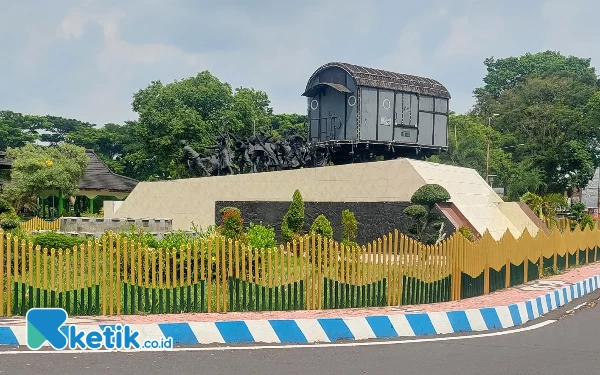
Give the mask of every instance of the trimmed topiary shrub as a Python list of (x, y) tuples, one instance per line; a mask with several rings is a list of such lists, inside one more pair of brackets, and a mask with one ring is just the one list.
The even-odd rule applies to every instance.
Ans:
[(419, 219), (424, 218), (428, 213), (428, 209), (421, 205), (410, 205), (403, 210), (403, 213), (413, 218)]
[(435, 205), (435, 204), (448, 201), (451, 198), (450, 195), (446, 189), (440, 185), (436, 184), (426, 184), (421, 187), (415, 192), (411, 198), (411, 203), (422, 205), (427, 207), (431, 211)]
[(403, 213), (412, 219), (408, 227), (408, 233), (417, 240), (429, 244), (438, 243), (446, 237), (443, 232), (444, 226), (444, 216), (438, 213), (434, 212), (435, 204), (445, 202), (450, 199), (450, 195), (447, 190), (440, 185), (436, 184), (426, 184), (421, 187), (415, 192), (411, 198), (413, 204), (404, 209)]
[(333, 237), (333, 230), (331, 225), (328, 219), (322, 214), (314, 220), (311, 226), (310, 231), (315, 233), (316, 235), (320, 235), (325, 238), (332, 239)]
[(281, 232), (283, 240), (290, 243), (297, 235), (302, 234), (305, 218), (305, 212), (304, 203), (300, 191), (296, 190), (294, 193), (292, 201), (288, 210), (282, 219)]
[(349, 210), (347, 209), (342, 211), (342, 241), (347, 241), (351, 242), (355, 241), (356, 237), (356, 233), (358, 228), (358, 222), (355, 217), (355, 215)]

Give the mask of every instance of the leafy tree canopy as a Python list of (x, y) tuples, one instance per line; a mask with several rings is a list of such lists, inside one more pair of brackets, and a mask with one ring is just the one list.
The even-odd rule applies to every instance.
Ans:
[(83, 177), (89, 160), (83, 148), (68, 144), (46, 147), (29, 143), (20, 148), (9, 148), (7, 154), (13, 160), (10, 183), (5, 188), (6, 195), (15, 203), (15, 207), (19, 207), (21, 202), (32, 197), (36, 197), (45, 191), (54, 191), (61, 190), (66, 196), (75, 194), (79, 181)]

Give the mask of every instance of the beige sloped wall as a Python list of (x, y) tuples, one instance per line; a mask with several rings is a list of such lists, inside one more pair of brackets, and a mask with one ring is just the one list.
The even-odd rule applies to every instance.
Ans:
[(517, 228), (520, 233), (524, 232), (526, 228), (532, 236), (536, 236), (539, 230), (539, 228), (522, 209), (517, 202), (504, 202), (499, 205), (499, 209), (505, 214)]
[(214, 223), (215, 201), (262, 201), (266, 200), (279, 201), (291, 201), (294, 191), (299, 189), (305, 201), (408, 201), (414, 192), (425, 182), (406, 158), (387, 161), (344, 165), (250, 174), (222, 176), (153, 182), (140, 182), (112, 217), (120, 217), (139, 218), (143, 217), (160, 218), (172, 218), (174, 229), (188, 230), (193, 222), (204, 227)]

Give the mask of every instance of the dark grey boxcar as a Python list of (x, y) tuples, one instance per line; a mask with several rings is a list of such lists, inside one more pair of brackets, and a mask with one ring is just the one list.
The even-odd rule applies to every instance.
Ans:
[(383, 145), (387, 151), (395, 147), (396, 155), (399, 150), (413, 149), (433, 151), (447, 149), (448, 119), (450, 93), (443, 85), (432, 79), (363, 67), (346, 63), (333, 62), (325, 65), (316, 70), (310, 78), (303, 94), (308, 100), (309, 135), (311, 143), (340, 145), (351, 144), (355, 147), (362, 145), (372, 150)]

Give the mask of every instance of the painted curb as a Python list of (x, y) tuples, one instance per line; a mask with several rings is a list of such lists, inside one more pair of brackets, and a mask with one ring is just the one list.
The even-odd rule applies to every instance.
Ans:
[[(598, 289), (600, 282), (600, 274), (577, 283), (560, 288), (530, 300), (505, 306), (443, 312), (380, 315), (361, 317), (333, 318), (257, 320), (181, 323), (162, 323), (131, 325), (132, 329), (140, 331), (140, 340), (173, 337), (174, 344), (185, 345), (225, 343), (286, 343), (293, 344), (327, 342), (333, 342), (339, 340), (357, 340), (408, 337), (503, 329), (521, 325)], [(26, 326), (0, 326), (0, 345), (26, 345)], [(104, 325), (80, 325), (79, 329), (85, 331), (103, 329)]]

